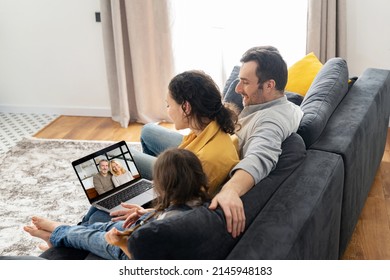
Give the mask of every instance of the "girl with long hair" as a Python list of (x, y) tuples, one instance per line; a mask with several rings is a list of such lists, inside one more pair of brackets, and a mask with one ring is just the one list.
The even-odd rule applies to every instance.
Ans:
[(24, 230), (33, 236), (43, 239), (46, 243), (41, 249), (46, 249), (50, 247), (70, 247), (89, 251), (105, 259), (131, 259), (131, 249), (127, 245), (127, 240), (132, 233), (145, 223), (172, 217), (182, 212), (199, 206), (209, 200), (207, 181), (207, 177), (203, 171), (200, 160), (191, 152), (185, 149), (171, 148), (162, 153), (157, 159), (153, 171), (154, 183), (157, 196), (153, 210), (140, 217), (136, 222), (126, 220), (117, 222), (97, 223), (85, 226), (81, 225), (69, 226), (61, 223), (36, 216), (32, 217), (32, 226), (24, 226)]

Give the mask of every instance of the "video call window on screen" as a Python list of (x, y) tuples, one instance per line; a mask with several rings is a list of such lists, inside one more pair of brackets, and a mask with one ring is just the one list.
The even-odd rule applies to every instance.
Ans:
[(112, 150), (106, 151), (99, 153), (91, 155), (91, 158), (84, 159), (86, 160), (74, 166), (76, 172), (85, 191), (90, 199), (97, 196), (94, 186), (93, 181), (93, 177), (99, 173), (99, 162), (104, 159), (110, 162), (113, 160), (122, 167), (128, 172), (130, 173), (129, 181), (134, 178), (138, 178), (140, 176), (138, 171), (135, 165), (132, 157), (126, 145), (122, 145)]

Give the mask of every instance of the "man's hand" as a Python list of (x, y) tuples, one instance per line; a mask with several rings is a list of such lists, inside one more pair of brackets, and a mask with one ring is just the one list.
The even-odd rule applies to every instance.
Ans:
[(224, 213), (227, 225), (228, 232), (232, 234), (233, 238), (238, 237), (245, 229), (245, 224), (246, 220), (242, 201), (240, 197), (252, 188), (254, 184), (254, 180), (252, 176), (247, 172), (245, 170), (239, 169), (234, 174), (230, 180), (226, 183), (218, 194), (213, 198), (209, 207), (211, 210), (215, 210), (219, 204)]
[(245, 215), (242, 202), (240, 198), (236, 192), (231, 190), (223, 190), (215, 196), (211, 202), (209, 209), (215, 210), (219, 204), (220, 208), (221, 207), (224, 212), (225, 217), (227, 225), (227, 231), (232, 234), (233, 238), (238, 237), (245, 229)]

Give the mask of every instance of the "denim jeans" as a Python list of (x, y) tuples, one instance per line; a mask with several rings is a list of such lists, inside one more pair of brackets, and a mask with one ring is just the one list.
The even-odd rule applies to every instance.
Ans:
[(98, 209), (93, 206), (91, 206), (87, 213), (83, 218), (80, 224), (81, 225), (87, 226), (87, 225), (100, 222), (102, 222), (100, 223), (112, 221), (111, 220), (112, 217), (106, 212)]
[(155, 124), (154, 123), (150, 123), (143, 126), (141, 133), (141, 142), (142, 148), (144, 153), (153, 156), (158, 156), (160, 153), (168, 148), (175, 147), (179, 146), (182, 141), (183, 137), (180, 133), (174, 131)]
[(55, 247), (68, 247), (85, 250), (93, 253), (105, 259), (114, 260), (124, 260), (129, 259), (127, 256), (119, 247), (108, 244), (105, 238), (105, 234), (111, 229), (115, 227), (119, 230), (122, 230), (123, 221), (118, 222), (96, 223), (89, 225), (79, 225), (73, 226), (63, 225), (56, 228), (52, 233), (50, 239), (51, 244)]

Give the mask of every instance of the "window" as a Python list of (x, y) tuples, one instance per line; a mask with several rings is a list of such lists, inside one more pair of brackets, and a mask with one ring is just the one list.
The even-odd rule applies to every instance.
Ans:
[(216, 0), (172, 0), (172, 36), (176, 74), (185, 70), (200, 69), (211, 75), (221, 88), (235, 65), (239, 65), (239, 59), (244, 52), (251, 47), (258, 45), (272, 45), (278, 48), (285, 60), (289, 66), (306, 55), (306, 38), (307, 0), (292, 1), (286, 0), (274, 0), (270, 1), (256, 0), (234, 0), (230, 1)]

